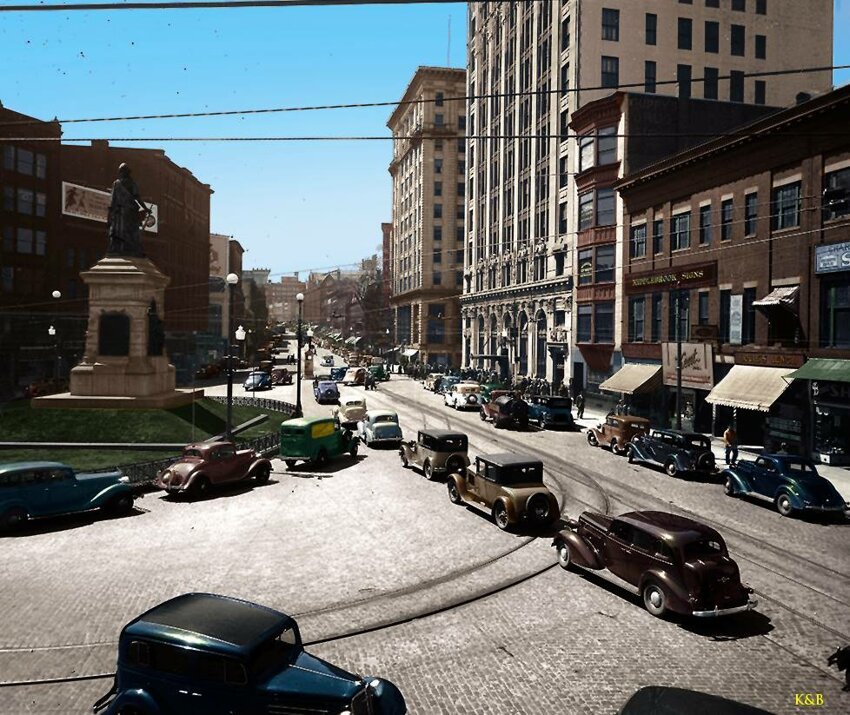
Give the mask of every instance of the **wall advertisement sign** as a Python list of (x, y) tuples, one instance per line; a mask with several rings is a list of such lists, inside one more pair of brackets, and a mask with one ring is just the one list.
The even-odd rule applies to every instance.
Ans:
[(729, 342), (733, 345), (742, 345), (743, 311), (743, 295), (732, 295), (730, 298), (730, 333)]
[[(682, 343), (682, 387), (709, 391), (714, 385), (713, 374), (713, 358), (712, 345), (705, 343)], [(677, 343), (662, 343), (662, 367), (663, 381), (665, 385), (675, 387), (677, 382)]]
[[(111, 199), (111, 192), (62, 181), (62, 214), (88, 220), (96, 221), (105, 224), (108, 220), (108, 211)], [(147, 206), (152, 210), (144, 226), (145, 232), (158, 233), (158, 205), (146, 202)]]
[(846, 271), (850, 271), (850, 242), (837, 243), (839, 244), (820, 245), (815, 248), (815, 273), (820, 274)]

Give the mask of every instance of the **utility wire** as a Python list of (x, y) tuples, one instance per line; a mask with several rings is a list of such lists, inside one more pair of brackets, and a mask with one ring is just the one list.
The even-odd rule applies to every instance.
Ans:
[[(277, 8), (307, 6), (340, 6), (424, 4), (459, 4), (458, 0), (196, 0), (175, 0), (169, 1), (153, 0), (149, 2), (96, 2), (88, 3), (82, 2), (64, 3), (52, 5), (38, 4), (20, 4), (0, 6), (0, 12), (100, 11), (107, 10), (153, 10), (210, 9)], [(469, 0), (472, 4), (491, 2), (493, 0)]]

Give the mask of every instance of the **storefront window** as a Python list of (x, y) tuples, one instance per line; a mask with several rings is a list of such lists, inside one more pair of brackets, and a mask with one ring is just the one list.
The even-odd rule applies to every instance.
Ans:
[(823, 281), (820, 301), (822, 314), (820, 324), (820, 347), (843, 348), (850, 348), (850, 284), (846, 279), (842, 281)]

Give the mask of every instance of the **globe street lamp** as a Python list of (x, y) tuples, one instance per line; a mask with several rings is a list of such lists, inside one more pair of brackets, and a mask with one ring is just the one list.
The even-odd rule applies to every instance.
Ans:
[(297, 360), (296, 383), (296, 407), (294, 417), (299, 418), (303, 416), (301, 397), (301, 361), (302, 339), (302, 312), (304, 297), (304, 293), (297, 293), (296, 298), (298, 305), (297, 328)]
[[(242, 344), (243, 348), (245, 343), (244, 343), (246, 336), (246, 332), (241, 324), (239, 325), (235, 332), (235, 337), (237, 341), (237, 344)], [(241, 353), (241, 349), (236, 351)], [(249, 375), (250, 375), (252, 371), (249, 371)]]
[[(57, 331), (54, 325), (58, 325), (58, 316), (54, 316), (54, 324), (49, 325), (48, 334), (52, 339), (53, 337), (55, 358), (54, 375), (55, 379), (59, 380), (60, 373), (59, 338), (58, 340)], [(52, 298), (57, 300), (61, 298), (63, 294), (58, 290), (54, 290), (51, 294)]]
[(229, 302), (227, 333), (227, 372), (228, 376), (225, 435), (226, 439), (232, 439), (233, 374), (234, 374), (233, 363), (233, 347), (232, 343), (233, 327), (234, 299), (234, 289), (239, 279), (235, 273), (228, 273), (225, 279), (228, 286), (228, 304)]

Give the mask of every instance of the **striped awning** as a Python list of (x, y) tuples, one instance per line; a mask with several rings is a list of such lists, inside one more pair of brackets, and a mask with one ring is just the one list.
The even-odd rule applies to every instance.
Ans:
[(735, 365), (726, 376), (714, 387), (706, 398), (706, 402), (728, 407), (767, 412), (788, 387), (791, 382), (783, 379), (793, 373), (792, 369), (739, 365)]

